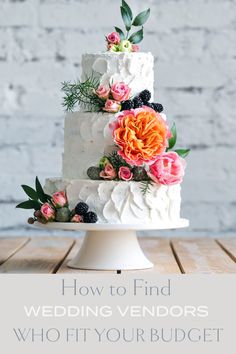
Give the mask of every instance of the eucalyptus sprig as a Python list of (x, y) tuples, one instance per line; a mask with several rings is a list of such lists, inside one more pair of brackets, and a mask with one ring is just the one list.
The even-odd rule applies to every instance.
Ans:
[(66, 111), (73, 111), (74, 107), (78, 105), (84, 109), (90, 111), (101, 111), (104, 104), (104, 100), (100, 99), (95, 93), (99, 85), (99, 79), (92, 76), (87, 78), (84, 82), (79, 81), (79, 80), (73, 83), (69, 82), (63, 82), (61, 90), (64, 92), (63, 103), (64, 108), (65, 107)]
[[(132, 10), (125, 0), (122, 0), (122, 3), (120, 9), (122, 18), (125, 26), (126, 31), (126, 35), (119, 27), (115, 27), (116, 32), (119, 33), (121, 40), (129, 40), (132, 44), (137, 44), (141, 42), (143, 38), (143, 26), (146, 22), (148, 19), (150, 15), (150, 8), (146, 9), (148, 10), (143, 11), (136, 16), (134, 18)], [(132, 26), (136, 27), (140, 27), (142, 28), (135, 32), (130, 35), (130, 32), (132, 28)]]
[(171, 131), (172, 135), (170, 139), (168, 141), (169, 144), (168, 145), (167, 151), (175, 151), (180, 157), (185, 158), (189, 154), (190, 150), (191, 149), (177, 149), (173, 150), (174, 146), (175, 147), (177, 140), (177, 131), (175, 123), (174, 123), (171, 128)]

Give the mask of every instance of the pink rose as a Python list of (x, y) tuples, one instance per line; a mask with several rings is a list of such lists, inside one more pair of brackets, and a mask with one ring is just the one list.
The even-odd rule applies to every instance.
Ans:
[(104, 169), (100, 173), (100, 177), (105, 179), (109, 179), (111, 180), (115, 178), (116, 178), (116, 172), (112, 165), (109, 163), (107, 163)]
[(120, 102), (117, 102), (113, 100), (108, 99), (105, 104), (105, 107), (103, 109), (104, 111), (112, 113), (115, 113), (119, 111), (121, 107), (119, 103)]
[(148, 174), (154, 182), (166, 185), (172, 185), (181, 183), (183, 179), (186, 163), (186, 161), (179, 156), (176, 152), (170, 151), (161, 155), (157, 157), (155, 163), (150, 166)]
[(128, 100), (130, 96), (131, 90), (124, 82), (120, 82), (112, 85), (111, 89), (111, 93), (114, 99), (114, 100), (119, 101), (123, 101)]
[(79, 223), (83, 222), (83, 220), (82, 216), (81, 216), (77, 214), (76, 214), (71, 218), (71, 222)]
[(48, 203), (44, 203), (41, 207), (41, 209), (40, 209), (43, 216), (47, 221), (53, 221), (55, 218), (55, 211), (53, 207)]
[(52, 196), (52, 202), (56, 208), (60, 208), (66, 206), (67, 206), (68, 202), (67, 197), (65, 191), (59, 191), (55, 193)]
[(132, 44), (132, 52), (138, 52), (139, 50), (139, 46), (135, 44)]
[(96, 91), (96, 94), (99, 98), (103, 99), (107, 99), (109, 97), (110, 89), (107, 87), (103, 85), (100, 85)]
[(117, 32), (113, 32), (109, 34), (106, 38), (109, 43), (114, 44), (119, 44), (120, 42), (120, 36)]
[(119, 168), (119, 173), (118, 171), (119, 178), (126, 181), (130, 181), (133, 177), (133, 174), (129, 168), (130, 167), (128, 167), (123, 166)]

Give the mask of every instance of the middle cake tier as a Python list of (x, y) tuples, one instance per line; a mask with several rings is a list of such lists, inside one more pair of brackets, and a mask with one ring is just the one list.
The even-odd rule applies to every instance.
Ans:
[(114, 148), (114, 141), (112, 137), (112, 133), (108, 125), (116, 118), (114, 114), (90, 112), (76, 112), (74, 113), (68, 113), (65, 118), (64, 144), (63, 165), (63, 178), (74, 179), (80, 179), (87, 178), (87, 169), (93, 165), (97, 165), (104, 153), (110, 153)]

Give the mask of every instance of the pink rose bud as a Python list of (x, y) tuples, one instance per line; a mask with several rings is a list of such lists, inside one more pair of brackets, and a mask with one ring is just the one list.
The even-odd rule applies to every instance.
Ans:
[(77, 214), (76, 214), (71, 218), (71, 222), (79, 223), (83, 222), (83, 220), (82, 216), (81, 216)]
[(125, 181), (129, 181), (133, 178), (133, 174), (129, 168), (130, 167), (123, 166), (119, 168), (119, 173), (118, 171), (119, 178)]
[(48, 203), (44, 203), (41, 207), (41, 210), (40, 208), (43, 217), (48, 221), (53, 221), (55, 218), (55, 211), (53, 207)]
[(108, 98), (110, 93), (110, 89), (107, 87), (103, 85), (100, 85), (96, 91), (96, 95), (100, 98), (102, 99), (106, 99)]
[(106, 38), (108, 42), (108, 43), (115, 44), (119, 44), (120, 42), (120, 36), (117, 32), (113, 32), (109, 34)]
[(112, 100), (108, 99), (105, 104), (105, 107), (102, 109), (107, 112), (114, 113), (118, 112), (120, 110), (121, 106), (119, 103), (119, 102)]
[(68, 202), (67, 197), (65, 191), (59, 191), (55, 193), (52, 196), (52, 202), (56, 208), (60, 208), (66, 206), (67, 206)]
[(138, 45), (134, 44), (132, 44), (132, 52), (138, 52), (139, 50), (140, 49)]
[(100, 173), (100, 177), (104, 179), (108, 179), (111, 180), (116, 178), (116, 172), (112, 165), (109, 163), (108, 162), (105, 166), (104, 171), (103, 169)]
[(114, 99), (114, 100), (119, 101), (119, 102), (124, 101), (129, 99), (131, 93), (131, 89), (123, 82), (119, 82), (112, 85), (111, 89), (111, 93)]
[(150, 166), (148, 174), (154, 182), (166, 185), (171, 185), (178, 184), (182, 182), (185, 170), (186, 162), (184, 159), (179, 156), (176, 152), (171, 151), (158, 156), (155, 162)]
[(111, 44), (113, 43), (108, 43), (107, 46), (107, 50), (111, 52), (119, 52), (119, 45)]

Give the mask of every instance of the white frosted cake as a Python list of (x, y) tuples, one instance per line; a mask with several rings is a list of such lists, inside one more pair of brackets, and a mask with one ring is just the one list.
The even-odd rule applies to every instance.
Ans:
[[(129, 224), (133, 229), (137, 225), (151, 229), (179, 227), (183, 224), (180, 216), (181, 204), (181, 185), (184, 176), (186, 164), (185, 158), (190, 150), (181, 148), (176, 149), (177, 135), (175, 123), (170, 127), (162, 104), (155, 101), (154, 88), (154, 59), (151, 53), (140, 52), (138, 44), (144, 39), (144, 25), (150, 16), (150, 8), (135, 16), (127, 2), (122, 0), (120, 9), (125, 29), (115, 27), (115, 31), (106, 36), (106, 52), (82, 54), (81, 79), (74, 82), (69, 81), (62, 84), (63, 98), (63, 105), (66, 111), (64, 129), (64, 149), (62, 161), (62, 177), (47, 178), (44, 189), (36, 176), (34, 188), (23, 184), (22, 187), (27, 196), (27, 200), (17, 205), (18, 208), (34, 209), (33, 215), (28, 221), (31, 225), (36, 221), (43, 224), (50, 222), (68, 223), (101, 223), (100, 228), (108, 228), (110, 224), (114, 224), (113, 228), (117, 228), (116, 224), (124, 224), (119, 228), (125, 228)], [(70, 225), (73, 229), (76, 225)]]
[[(101, 112), (86, 111), (81, 106), (79, 111), (67, 113), (65, 119), (63, 166), (63, 178), (51, 178), (46, 181), (45, 189), (47, 193), (52, 194), (58, 190), (65, 190), (72, 210), (80, 200), (88, 204), (90, 208), (96, 212), (98, 217), (98, 222), (107, 223), (135, 223), (139, 224), (146, 223), (174, 223), (180, 219), (180, 206), (181, 202), (180, 191), (180, 183), (150, 183), (147, 187), (148, 191), (144, 194), (143, 189), (149, 182), (145, 177), (145, 181), (119, 178), (117, 173), (115, 178), (100, 177), (96, 180), (91, 180), (87, 173), (89, 168), (98, 164), (101, 158), (119, 150), (115, 141), (111, 127), (123, 111), (114, 113), (105, 111)], [(92, 54), (84, 54), (82, 60), (82, 83), (92, 76), (99, 80), (99, 87), (109, 87), (120, 81), (130, 88), (130, 96), (135, 97), (141, 92), (148, 89), (150, 93), (149, 102), (153, 94), (154, 77), (153, 66), (154, 61), (151, 53), (120, 53), (107, 52)], [(156, 112), (149, 106), (145, 108), (155, 113), (165, 123), (166, 118), (164, 114)], [(140, 167), (146, 171), (145, 163)], [(129, 165), (131, 170), (134, 165)], [(128, 164), (126, 159), (124, 165)]]
[(154, 63), (154, 59), (151, 53), (145, 53), (141, 52), (133, 53), (124, 53), (120, 52), (116, 53), (112, 52), (104, 52), (106, 53), (84, 54), (82, 57), (82, 73), (81, 80), (83, 81), (92, 75), (99, 78), (101, 85), (108, 85), (112, 82), (124, 82), (129, 85), (132, 91), (132, 95), (136, 95), (147, 87), (153, 96), (154, 74), (153, 69)]

